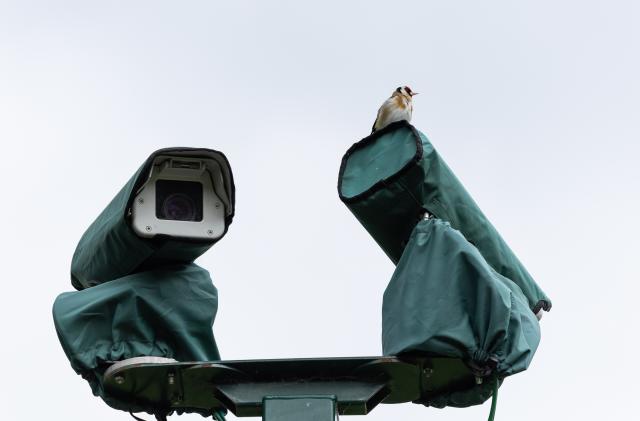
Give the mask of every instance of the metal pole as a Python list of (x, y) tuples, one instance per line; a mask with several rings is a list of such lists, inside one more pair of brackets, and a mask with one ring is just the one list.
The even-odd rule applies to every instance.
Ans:
[(337, 400), (335, 395), (302, 395), (298, 396), (268, 396), (263, 399), (263, 421), (336, 421), (337, 415)]

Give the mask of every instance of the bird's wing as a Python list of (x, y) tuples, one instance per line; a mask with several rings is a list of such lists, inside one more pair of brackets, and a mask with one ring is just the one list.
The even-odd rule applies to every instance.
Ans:
[(372, 127), (372, 133), (379, 129), (384, 123), (388, 119), (392, 104), (392, 98), (388, 98), (382, 105), (379, 109), (377, 115), (376, 119)]
[(374, 133), (376, 130), (376, 126), (379, 120), (379, 116), (380, 112), (378, 112), (378, 116), (374, 122), (372, 128), (371, 133)]

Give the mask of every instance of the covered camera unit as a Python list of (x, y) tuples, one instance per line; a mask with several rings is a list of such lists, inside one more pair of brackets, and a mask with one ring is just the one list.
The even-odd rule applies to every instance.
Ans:
[(156, 151), (149, 157), (86, 231), (79, 242), (73, 257), (71, 268), (71, 280), (75, 288), (82, 289), (125, 276), (142, 270), (146, 270), (169, 264), (189, 263), (201, 255), (224, 236), (233, 219), (235, 202), (235, 189), (231, 168), (224, 154), (215, 150), (200, 148), (167, 148)]
[(344, 155), (339, 173), (338, 190), (341, 199), (394, 263), (398, 264), (415, 227), (426, 213), (449, 223), (456, 230), (460, 231), (470, 243), (474, 245), (492, 268), (501, 275), (507, 277), (521, 288), (533, 313), (551, 310), (551, 302), (476, 203), (424, 134), (404, 120), (391, 124), (354, 144)]
[(457, 367), (445, 364), (429, 366), (447, 386), (438, 391), (431, 390), (414, 402), (437, 407), (463, 407), (480, 404), (496, 393), (499, 383), (507, 377), (527, 369), (540, 342), (540, 328), (535, 314), (551, 309), (551, 301), (537, 284), (424, 134), (404, 120), (391, 124), (353, 145), (343, 157), (338, 184), (340, 198), (397, 266), (384, 294), (382, 312), (382, 331), (383, 353), (404, 358), (415, 356), (453, 359), (467, 367), (476, 379), (463, 378)]

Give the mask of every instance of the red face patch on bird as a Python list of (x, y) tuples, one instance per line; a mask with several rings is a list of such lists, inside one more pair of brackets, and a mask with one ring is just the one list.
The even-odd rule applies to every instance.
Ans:
[(410, 87), (406, 86), (404, 86), (404, 89), (407, 94), (411, 96), (415, 95), (414, 94)]

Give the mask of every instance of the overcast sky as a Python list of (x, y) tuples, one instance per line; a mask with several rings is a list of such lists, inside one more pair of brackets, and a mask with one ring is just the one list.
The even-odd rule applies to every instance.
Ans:
[[(0, 401), (4, 420), (128, 420), (130, 415), (109, 409), (72, 370), (56, 338), (50, 306), (58, 294), (71, 289), (68, 266), (80, 235), (151, 152), (165, 146), (198, 146), (222, 150), (231, 162), (237, 186), (237, 214), (227, 236), (197, 262), (210, 271), (221, 298), (214, 330), (223, 359), (380, 355), (381, 295), (395, 268), (337, 197), (336, 184), (340, 159), (350, 145), (368, 134), (378, 106), (398, 85), (407, 84), (417, 91), (413, 123), (430, 139), (554, 303), (554, 309), (542, 319), (542, 342), (529, 370), (506, 380), (500, 391), (497, 420), (582, 419), (629, 419), (637, 413), (640, 273), (640, 166), (640, 7), (636, 1), (320, 1), (227, 1), (223, 6), (211, 1), (0, 1), (0, 193), (2, 277)], [(368, 420), (478, 420), (488, 416), (489, 406), (442, 410), (409, 404), (378, 406)]]

